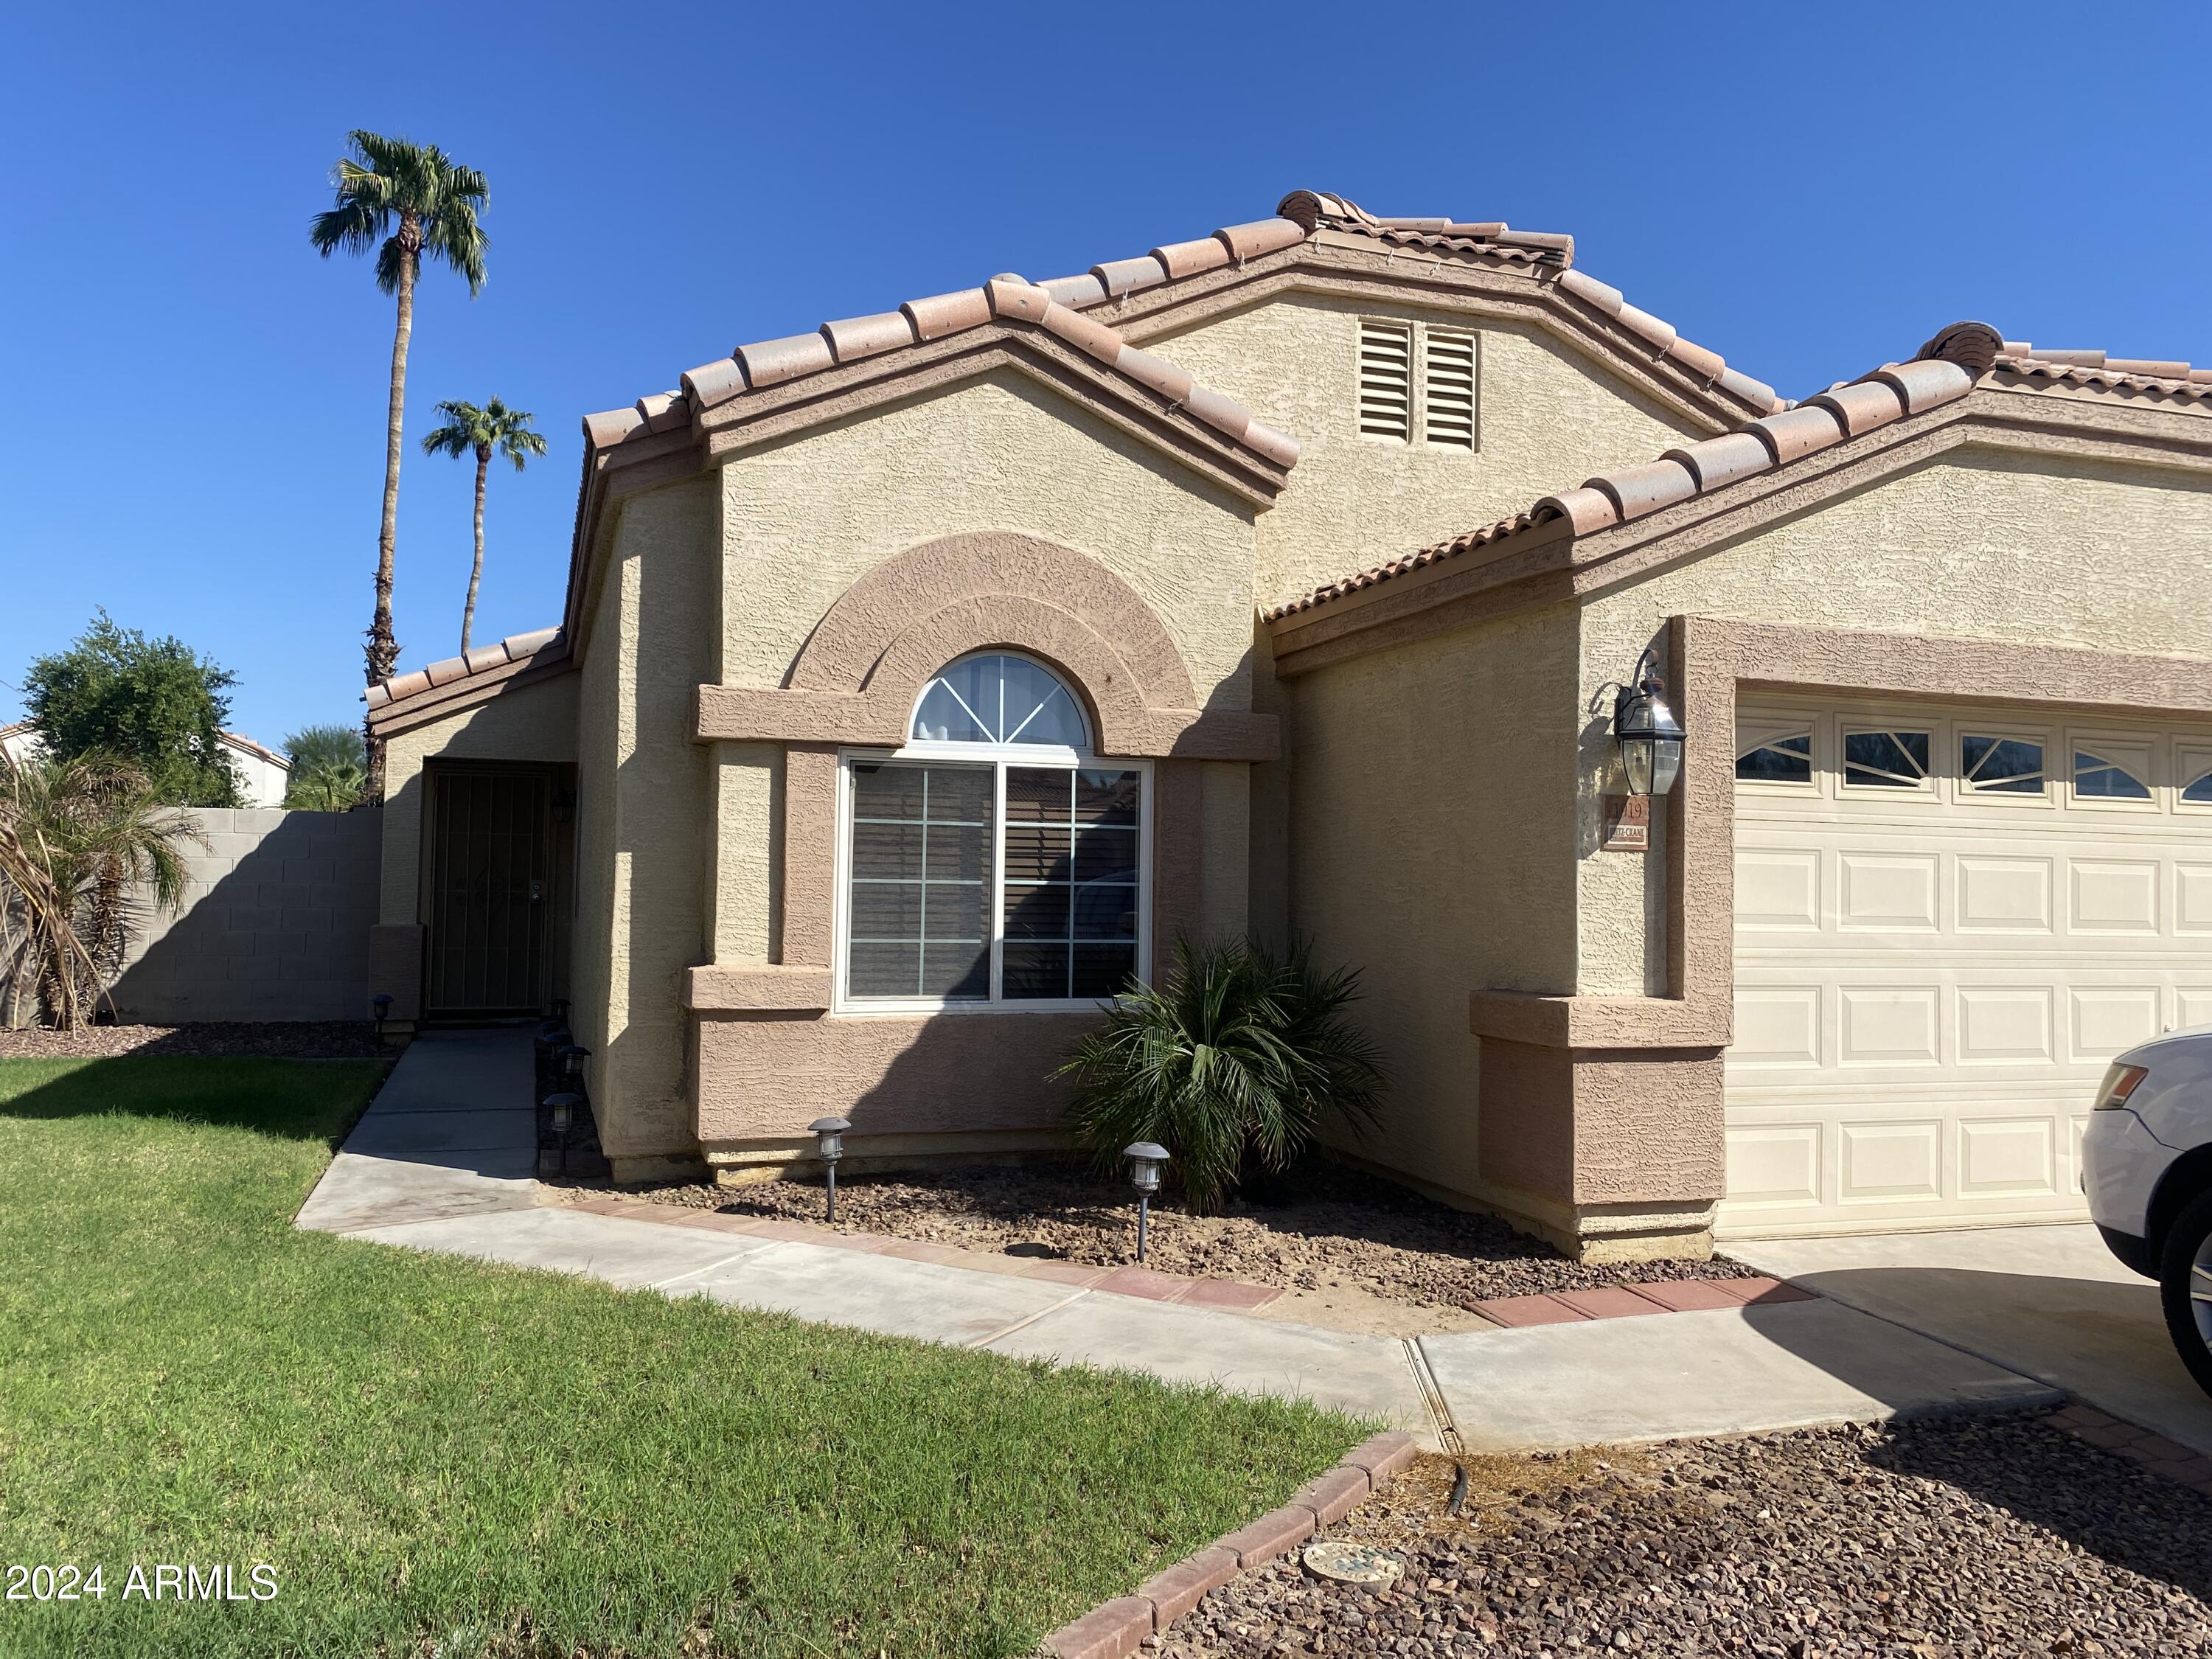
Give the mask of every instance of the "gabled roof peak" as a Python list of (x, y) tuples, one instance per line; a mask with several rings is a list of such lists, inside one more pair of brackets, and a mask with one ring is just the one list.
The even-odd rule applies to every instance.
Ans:
[(1908, 361), (1881, 365), (1854, 382), (1841, 382), (1799, 404), (1782, 408), (1718, 436), (1669, 449), (1654, 461), (1592, 477), (1574, 489), (1544, 497), (1525, 511), (1309, 592), (1262, 613), (1273, 622), (1561, 520), (1575, 538), (1589, 535), (1790, 464), (1890, 422), (1962, 398), (2001, 358), (2002, 337), (1987, 324), (1961, 321), (1940, 331)]
[(1273, 217), (1218, 228), (1209, 236), (1161, 245), (1141, 255), (1102, 262), (1082, 272), (1036, 282), (1004, 271), (976, 288), (909, 300), (894, 310), (823, 323), (814, 332), (739, 344), (727, 356), (688, 371), (679, 389), (641, 398), (634, 407), (586, 416), (583, 428), (590, 447), (602, 452), (685, 425), (696, 416), (758, 392), (905, 348), (998, 324), (1017, 324), (1048, 332), (1112, 370), (1133, 376), (1176, 407), (1281, 469), (1295, 465), (1297, 440), (1266, 426), (1238, 403), (1191, 383), (1188, 376), (1134, 347), (1109, 324), (1086, 313), (1306, 243), (1324, 233), (1368, 239), (1383, 246), (1517, 267), (1573, 298), (1626, 345), (1724, 395), (1729, 405), (1759, 414), (1785, 407), (1769, 386), (1729, 367), (1719, 355), (1681, 337), (1674, 326), (1626, 303), (1620, 292), (1573, 269), (1574, 238), (1565, 234), (1515, 231), (1503, 222), (1376, 216), (1340, 194), (1300, 190), (1284, 197)]

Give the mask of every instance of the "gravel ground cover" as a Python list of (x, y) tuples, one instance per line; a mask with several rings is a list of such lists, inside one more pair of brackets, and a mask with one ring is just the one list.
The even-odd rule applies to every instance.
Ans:
[(73, 1033), (40, 1028), (0, 1029), (0, 1059), (106, 1058), (128, 1054), (185, 1055), (263, 1055), (283, 1058), (375, 1058), (379, 1053), (374, 1022), (210, 1022), (177, 1025), (134, 1024), (95, 1025)]
[[(1153, 1207), (1147, 1264), (1164, 1271), (1319, 1292), (1342, 1286), (1415, 1306), (1455, 1309), (1477, 1299), (1685, 1278), (1748, 1275), (1752, 1270), (1719, 1259), (1708, 1263), (1577, 1264), (1492, 1218), (1456, 1211), (1375, 1176), (1316, 1160), (1288, 1172), (1268, 1205), (1237, 1201), (1221, 1216), (1195, 1217), (1169, 1203)], [(1107, 1266), (1133, 1258), (1135, 1210), (1128, 1190), (1078, 1165), (1048, 1164), (984, 1167), (876, 1177), (840, 1177), (839, 1229)], [(732, 1212), (820, 1222), (823, 1196), (817, 1182), (788, 1179), (751, 1186), (674, 1185), (643, 1189), (636, 1196)]]
[(2212, 1654), (2212, 1501), (2069, 1435), (2038, 1416), (1927, 1419), (1909, 1424), (1534, 1457), (1469, 1460), (1470, 1492), (1461, 1519), (1445, 1514), (1454, 1465), (1430, 1457), (1330, 1532), (1387, 1549), (1406, 1565), (1400, 1583), (1381, 1595), (1311, 1577), (1293, 1556), (1219, 1588), (1155, 1644), (1164, 1659), (1259, 1659), (1259, 1656), (1566, 1656), (1582, 1653), (1778, 1656), (1787, 1659), (1996, 1659), (1996, 1656), (2193, 1656)]

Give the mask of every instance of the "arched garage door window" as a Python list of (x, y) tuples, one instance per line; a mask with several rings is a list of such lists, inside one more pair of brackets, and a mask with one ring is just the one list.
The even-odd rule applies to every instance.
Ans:
[(958, 659), (933, 678), (918, 698), (906, 745), (895, 751), (848, 751), (841, 757), (839, 980), (841, 1005), (879, 1011), (1093, 1006), (1147, 972), (1150, 854), (1148, 768), (1142, 763), (1099, 761), (1081, 702), (1050, 668), (1024, 655), (988, 652)]

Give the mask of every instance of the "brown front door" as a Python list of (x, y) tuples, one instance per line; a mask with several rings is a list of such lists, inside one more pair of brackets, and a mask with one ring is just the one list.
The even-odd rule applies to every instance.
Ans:
[(442, 766), (428, 768), (429, 855), (428, 868), (428, 1012), (434, 1017), (516, 1015), (540, 1012), (544, 1004), (553, 880), (550, 777), (539, 769)]

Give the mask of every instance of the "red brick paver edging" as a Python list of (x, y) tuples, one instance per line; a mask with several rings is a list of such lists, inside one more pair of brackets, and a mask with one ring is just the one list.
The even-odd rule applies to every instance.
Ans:
[(1415, 1442), (1403, 1432), (1376, 1434), (1348, 1454), (1334, 1468), (1296, 1492), (1285, 1505), (1228, 1534), (1146, 1581), (1133, 1595), (1111, 1600), (1045, 1638), (1042, 1649), (1061, 1659), (1121, 1659), (1194, 1607), (1208, 1591), (1227, 1583), (1243, 1571), (1286, 1554), (1395, 1479), (1416, 1455)]
[(2049, 1421), (2082, 1439), (2212, 1498), (2212, 1458), (2160, 1435), (2113, 1417), (2096, 1408), (2075, 1401), (2053, 1414)]
[(1117, 1267), (1093, 1266), (1051, 1258), (1018, 1257), (888, 1236), (842, 1231), (779, 1218), (750, 1217), (615, 1196), (597, 1196), (574, 1200), (565, 1206), (605, 1217), (793, 1242), (1054, 1283), (1147, 1300), (1248, 1312), (1266, 1306), (1284, 1294), (1280, 1288), (1231, 1280), (1170, 1274), (1133, 1264)]
[(1468, 1302), (1465, 1308), (1502, 1327), (1519, 1328), (1641, 1316), (1674, 1311), (1698, 1311), (1813, 1300), (1815, 1293), (1767, 1277), (1690, 1279), (1596, 1288)]

